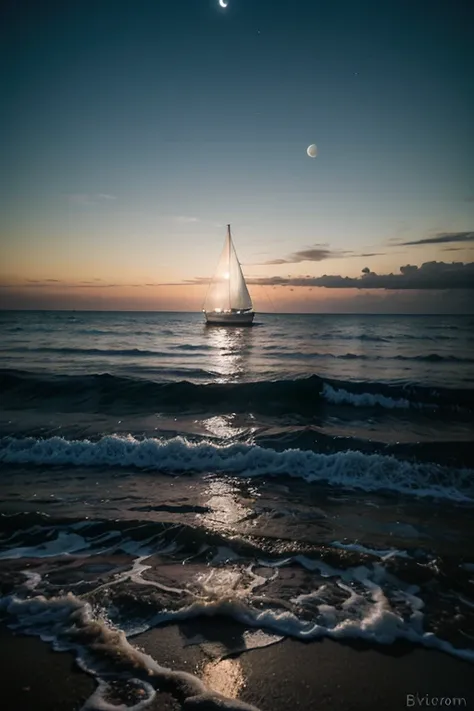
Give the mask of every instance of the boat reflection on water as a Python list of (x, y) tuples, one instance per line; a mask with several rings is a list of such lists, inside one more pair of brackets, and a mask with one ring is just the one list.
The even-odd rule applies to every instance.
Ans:
[(209, 371), (219, 376), (213, 381), (218, 383), (237, 382), (244, 380), (249, 372), (253, 372), (251, 353), (253, 341), (253, 330), (245, 327), (229, 327), (222, 326), (214, 328), (204, 328), (206, 341), (211, 347), (209, 359)]
[[(207, 369), (217, 376), (212, 381), (221, 384), (242, 382), (247, 379), (249, 372), (253, 372), (252, 362), (253, 329), (224, 326), (210, 329), (204, 326), (205, 340), (210, 347)], [(245, 520), (251, 511), (248, 507), (248, 502), (242, 503), (242, 494), (233, 481), (220, 475), (218, 478), (210, 477), (203, 495), (203, 504), (209, 510), (204, 514), (199, 514), (200, 525), (212, 530), (233, 530), (240, 521)], [(229, 445), (252, 433), (253, 429), (249, 422), (254, 416), (249, 412), (243, 421), (242, 415), (232, 412), (220, 415), (214, 415), (204, 420), (204, 426), (211, 436), (216, 437)]]

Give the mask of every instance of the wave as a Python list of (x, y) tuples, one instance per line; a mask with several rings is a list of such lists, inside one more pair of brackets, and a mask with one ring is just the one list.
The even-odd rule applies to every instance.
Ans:
[[(402, 572), (411, 580), (410, 575), (420, 563), (430, 563), (431, 554), (415, 550), (400, 550), (396, 548), (372, 548), (356, 543), (326, 542), (322, 544), (273, 537), (236, 535), (230, 531), (218, 531), (203, 525), (141, 519), (110, 519), (56, 518), (45, 514), (20, 512), (15, 514), (0, 514), (0, 530), (2, 534), (0, 545), (0, 561), (36, 560), (45, 562), (65, 556), (86, 559), (101, 557), (103, 564), (114, 556), (167, 555), (180, 564), (190, 560), (208, 565), (240, 560), (256, 561), (263, 558), (277, 560), (292, 558), (303, 555), (310, 560), (317, 559), (337, 567), (357, 566), (378, 561), (390, 561), (393, 572)], [(87, 590), (90, 586), (84, 578), (77, 578), (69, 584), (76, 590)], [(411, 568), (398, 565), (401, 560), (413, 564)], [(8, 581), (1, 581), (0, 591), (7, 589)], [(48, 582), (54, 584), (54, 577)]]
[(450, 355), (442, 355), (435, 353), (430, 354), (409, 356), (399, 355), (393, 357), (394, 360), (409, 361), (416, 361), (438, 363), (444, 362), (451, 363), (474, 363), (474, 359), (473, 358)]
[[(217, 530), (203, 526), (196, 519), (192, 524), (181, 521), (177, 524), (172, 521), (128, 518), (107, 519), (60, 517), (38, 512), (19, 512), (12, 514), (0, 514), (0, 560), (40, 559), (55, 558), (62, 555), (85, 557), (118, 554), (141, 555), (162, 553), (165, 549), (177, 560), (201, 560), (206, 564), (241, 559), (257, 560), (263, 557), (279, 559), (304, 555), (311, 558), (317, 558), (337, 566), (359, 565), (376, 560), (405, 559), (428, 562), (432, 554), (389, 548), (382, 549), (370, 548), (357, 543), (325, 542), (321, 544), (306, 541), (260, 536), (236, 536), (234, 531)], [(212, 513), (212, 509), (196, 506), (194, 513)], [(162, 510), (158, 505), (149, 507), (148, 510)], [(165, 508), (171, 512), (177, 508), (170, 505)], [(85, 581), (79, 580), (77, 586), (82, 587)], [(139, 506), (138, 514), (144, 510)]]
[(474, 449), (472, 441), (467, 434), (465, 439), (449, 439), (418, 441), (393, 442), (389, 443), (372, 438), (369, 439), (341, 433), (336, 436), (321, 431), (319, 427), (312, 425), (300, 425), (257, 431), (252, 437), (252, 443), (279, 451), (290, 449), (310, 450), (321, 453), (330, 454), (350, 450), (370, 454), (392, 455), (400, 459), (421, 462), (433, 462), (451, 467), (466, 468), (474, 468)]
[(87, 467), (124, 467), (164, 473), (203, 473), (228, 474), (247, 478), (284, 476), (301, 479), (309, 483), (321, 483), (353, 489), (395, 492), (406, 495), (469, 502), (474, 501), (474, 469), (449, 468), (435, 464), (404, 461), (391, 456), (350, 451), (326, 454), (296, 449), (280, 451), (244, 443), (219, 446), (206, 441), (191, 442), (181, 437), (168, 440), (151, 438), (137, 439), (131, 436), (125, 437), (112, 435), (103, 437), (97, 441), (81, 440), (69, 440), (59, 437), (44, 439), (3, 437), (0, 441), (0, 462), (6, 464), (65, 465)]
[[(337, 355), (330, 353), (305, 352), (285, 351), (275, 347), (274, 352), (267, 353), (268, 357), (291, 359), (299, 360), (304, 359), (322, 359), (327, 358), (339, 360), (384, 361), (390, 361), (394, 360), (399, 361), (417, 362), (438, 363), (474, 363), (474, 358), (448, 355), (444, 356), (436, 353), (409, 356), (405, 355), (386, 356), (351, 352)], [(268, 347), (269, 350), (274, 347)]]
[[(267, 413), (273, 415), (296, 413), (315, 415), (323, 406), (338, 405), (388, 409), (392, 411), (425, 408), (442, 413), (445, 409), (474, 411), (474, 390), (463, 390), (410, 385), (393, 385), (377, 382), (361, 382), (339, 381), (314, 375), (305, 378), (229, 383), (193, 383), (186, 380), (171, 382), (117, 376), (106, 373), (87, 375), (54, 375), (15, 370), (0, 370), (0, 389), (2, 393), (2, 405), (11, 409), (36, 408), (50, 410), (54, 408), (64, 411), (125, 412), (153, 412), (166, 410), (193, 411), (211, 411), (217, 408), (221, 411)], [(204, 371), (198, 374), (202, 377), (210, 374)], [(169, 371), (165, 369), (162, 376), (169, 376)]]
[(69, 347), (48, 347), (20, 348), (14, 347), (3, 349), (4, 352), (29, 353), (44, 353), (68, 355), (86, 356), (89, 355), (107, 357), (173, 357), (173, 352), (163, 352), (136, 348), (124, 349), (77, 348)]
[(397, 398), (388, 397), (384, 395), (375, 393), (351, 393), (344, 389), (337, 389), (326, 383), (323, 386), (323, 394), (328, 401), (337, 404), (351, 404), (356, 406), (369, 407), (377, 406), (376, 405), (390, 409), (405, 409), (410, 408), (410, 401), (405, 398)]
[[(214, 350), (213, 346), (202, 344), (198, 345), (190, 344), (183, 344), (175, 345), (172, 349), (163, 351), (135, 348), (79, 348), (67, 346), (61, 347), (40, 346), (36, 347), (24, 346), (18, 344), (3, 349), (3, 353), (14, 354), (45, 354), (82, 357), (87, 356), (95, 356), (105, 358), (177, 358), (182, 353), (202, 353)], [(339, 354), (311, 351), (298, 351), (293, 348), (288, 349), (275, 345), (267, 345), (262, 348), (267, 358), (283, 360), (310, 360), (320, 359), (374, 361), (400, 361), (413, 362), (474, 364), (474, 358), (469, 357), (435, 353), (408, 355), (390, 355), (348, 352)], [(221, 350), (221, 355), (234, 355), (234, 352)], [(239, 354), (249, 353), (250, 349), (240, 348)], [(387, 340), (381, 338), (372, 340)]]
[[(461, 339), (458, 335), (436, 334), (421, 334), (402, 333), (386, 334), (382, 336), (373, 334), (362, 333), (358, 334), (353, 334), (335, 331), (328, 333), (313, 332), (308, 336), (319, 341), (336, 341), (341, 342), (350, 341), (357, 342), (390, 343), (394, 341), (399, 342), (404, 342), (405, 340), (426, 341), (436, 342), (443, 340), (453, 341)], [(296, 336), (294, 340), (307, 341), (308, 334), (304, 335)], [(470, 336), (470, 332), (466, 328), (466, 333), (464, 338)]]

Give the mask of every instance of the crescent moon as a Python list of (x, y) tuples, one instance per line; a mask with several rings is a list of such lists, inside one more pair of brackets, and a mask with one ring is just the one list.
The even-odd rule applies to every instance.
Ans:
[(219, 0), (219, 4), (222, 8), (226, 8), (228, 6), (228, 2), (226, 2), (223, 0)]

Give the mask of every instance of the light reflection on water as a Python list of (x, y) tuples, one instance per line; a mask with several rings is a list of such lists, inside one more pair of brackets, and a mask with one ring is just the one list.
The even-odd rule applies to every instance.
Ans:
[(203, 514), (199, 514), (198, 516), (202, 524), (209, 528), (216, 530), (221, 530), (233, 526), (246, 517), (251, 513), (251, 509), (243, 505), (238, 499), (238, 491), (231, 482), (221, 479), (221, 480), (211, 480), (203, 495), (203, 502), (210, 511)]
[(234, 412), (233, 414), (227, 415), (217, 416), (205, 419), (202, 423), (205, 429), (211, 434), (223, 439), (229, 439), (248, 432), (249, 427), (239, 427), (235, 426), (234, 421), (237, 416)]
[(202, 671), (202, 679), (207, 686), (214, 691), (222, 694), (229, 698), (237, 698), (240, 692), (245, 686), (245, 679), (240, 661), (237, 659), (224, 659), (219, 661), (206, 664)]
[(220, 376), (215, 381), (222, 383), (238, 381), (248, 376), (252, 369), (252, 360), (251, 353), (253, 341), (253, 329), (246, 328), (205, 327), (205, 337), (212, 349), (209, 359), (209, 369)]

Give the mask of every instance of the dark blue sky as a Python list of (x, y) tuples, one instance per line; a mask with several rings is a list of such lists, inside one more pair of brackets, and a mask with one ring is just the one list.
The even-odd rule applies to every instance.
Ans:
[[(6, 2), (2, 10), (1, 56), (3, 71), (0, 123), (2, 146), (2, 243), (9, 276), (46, 278), (71, 273), (72, 263), (79, 277), (129, 278), (184, 279), (207, 275), (219, 251), (223, 224), (233, 222), (241, 262), (271, 261), (316, 244), (326, 244), (336, 256), (303, 265), (301, 273), (317, 276), (327, 272), (355, 276), (366, 264), (377, 271), (395, 271), (402, 264), (442, 258), (440, 247), (416, 247), (405, 257), (388, 240), (418, 240), (438, 232), (471, 230), (473, 221), (474, 167), (473, 115), (474, 13), (471, 2), (447, 1), (319, 2), (315, 0), (231, 0), (224, 11), (215, 0), (73, 0)], [(281, 269), (249, 267), (253, 275), (280, 275)], [(314, 161), (305, 155), (307, 144), (316, 143), (320, 153)], [(370, 262), (357, 254), (377, 252)], [(467, 259), (469, 243), (456, 255)]]

